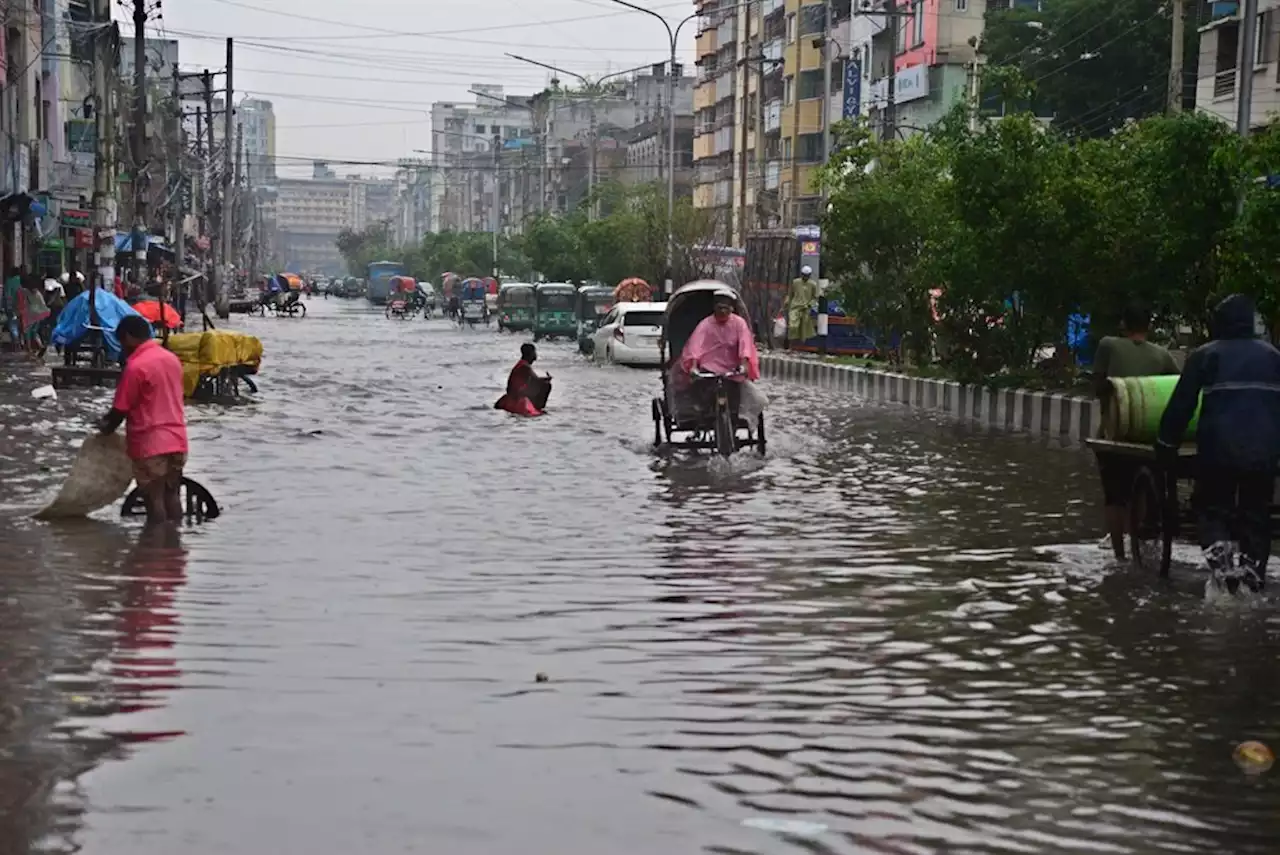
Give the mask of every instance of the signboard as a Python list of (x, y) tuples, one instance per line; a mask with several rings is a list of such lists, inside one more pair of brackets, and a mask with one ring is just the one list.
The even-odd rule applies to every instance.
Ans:
[(64, 209), (61, 213), (61, 223), (64, 227), (76, 229), (82, 229), (91, 227), (92, 223), (92, 212), (81, 209)]
[(78, 228), (73, 231), (74, 239), (74, 247), (77, 249), (90, 249), (94, 247), (93, 233), (91, 229), (83, 228)]
[(845, 63), (842, 114), (842, 118), (847, 119), (855, 118), (861, 114), (861, 97), (862, 73), (860, 61), (851, 59)]
[[(929, 96), (928, 66), (922, 64), (910, 67), (898, 72), (894, 79), (895, 89), (894, 96), (895, 104), (903, 104)], [(887, 103), (888, 93), (888, 79), (881, 79), (872, 85), (872, 100), (878, 106)]]

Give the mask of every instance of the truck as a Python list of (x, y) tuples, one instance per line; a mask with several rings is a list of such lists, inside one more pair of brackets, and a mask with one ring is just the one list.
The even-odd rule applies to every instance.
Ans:
[[(821, 231), (819, 226), (802, 226), (794, 228), (768, 229), (749, 231), (746, 240), (746, 255), (740, 291), (751, 315), (750, 320), (757, 337), (771, 348), (781, 345), (774, 334), (775, 321), (783, 312), (783, 305), (793, 279), (797, 277), (802, 266), (808, 265), (817, 277), (821, 275)], [(876, 335), (861, 327), (855, 319), (846, 316), (838, 300), (828, 299), (828, 327), (826, 336), (816, 336), (804, 342), (788, 342), (790, 350), (848, 356), (869, 356), (877, 351)]]

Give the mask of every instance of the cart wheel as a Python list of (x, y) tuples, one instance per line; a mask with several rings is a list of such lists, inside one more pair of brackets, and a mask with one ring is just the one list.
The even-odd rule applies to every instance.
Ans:
[(766, 452), (766, 440), (765, 423), (762, 412), (757, 418), (757, 450), (760, 455), (764, 456)]
[(256, 314), (260, 317), (265, 317), (267, 312), (265, 304), (259, 303), (256, 308)]
[(301, 318), (305, 318), (307, 313), (307, 309), (305, 305), (299, 302), (296, 306), (297, 313)]
[[(184, 515), (187, 519), (197, 521), (212, 520), (220, 516), (220, 510), (215, 499), (207, 489), (192, 479), (183, 477), (179, 495), (184, 509)], [(146, 515), (145, 501), (140, 490), (135, 487), (125, 499), (121, 512), (121, 517), (137, 517)]]
[(1162, 492), (1159, 488), (1156, 476), (1150, 467), (1144, 466), (1138, 470), (1133, 483), (1130, 499), (1128, 524), (1130, 543), (1130, 560), (1134, 567), (1141, 569), (1155, 569), (1159, 563), (1157, 543), (1167, 537), (1171, 549), (1172, 532), (1166, 532), (1162, 512)]

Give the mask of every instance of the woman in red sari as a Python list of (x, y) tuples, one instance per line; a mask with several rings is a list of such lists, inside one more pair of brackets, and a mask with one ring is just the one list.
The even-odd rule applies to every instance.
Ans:
[(536, 348), (531, 344), (526, 343), (521, 346), (521, 357), (509, 374), (506, 393), (495, 403), (494, 407), (520, 416), (539, 416), (544, 414), (543, 410), (549, 390), (550, 377), (540, 378), (532, 367), (537, 358)]

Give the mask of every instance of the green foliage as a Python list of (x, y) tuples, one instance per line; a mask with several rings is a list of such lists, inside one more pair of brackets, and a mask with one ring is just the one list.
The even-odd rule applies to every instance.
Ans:
[[(1074, 136), (1104, 136), (1129, 120), (1162, 113), (1167, 100), (1171, 25), (1170, 4), (1156, 0), (1054, 0), (1041, 10), (1025, 7), (989, 10), (981, 48), (990, 68), (1007, 67), (1019, 70), (1023, 77), (1034, 84), (1037, 114), (1053, 116), (1056, 127)], [(1193, 78), (1198, 39), (1193, 11), (1187, 26), (1188, 81)]]
[[(1280, 192), (1255, 181), (1260, 176), (1280, 174), (1280, 132), (1274, 128), (1244, 142), (1218, 120), (1193, 114), (1146, 119), (1105, 138), (1073, 142), (1042, 126), (1029, 114), (1017, 114), (971, 128), (962, 107), (925, 137), (889, 142), (875, 140), (863, 125), (840, 128), (841, 148), (822, 174), (832, 203), (823, 225), (828, 267), (850, 310), (876, 329), (898, 333), (918, 362), (941, 361), (951, 373), (972, 379), (1029, 372), (1046, 346), (1063, 343), (1070, 316), (1078, 312), (1091, 316), (1095, 335), (1114, 331), (1125, 303), (1138, 299), (1153, 307), (1159, 319), (1204, 328), (1210, 308), (1224, 295), (1239, 291), (1252, 295), (1269, 318), (1280, 319)], [(938, 290), (936, 319), (931, 311), (930, 290)]]

